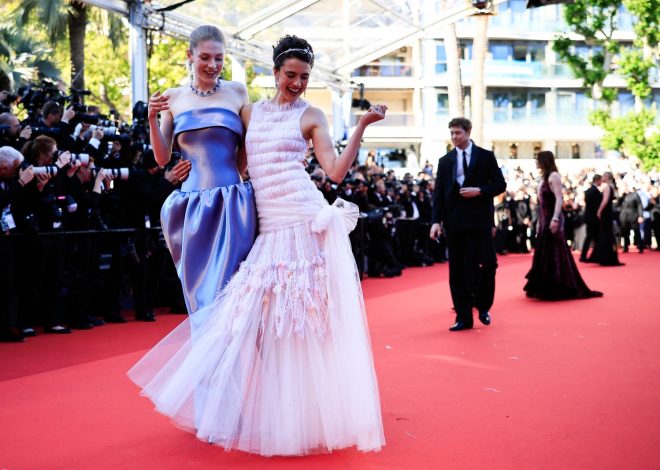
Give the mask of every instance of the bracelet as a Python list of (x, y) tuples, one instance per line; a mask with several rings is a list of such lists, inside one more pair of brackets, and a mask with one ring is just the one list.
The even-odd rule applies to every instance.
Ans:
[(550, 220), (553, 221), (559, 222), (559, 218), (558, 217), (554, 217)]

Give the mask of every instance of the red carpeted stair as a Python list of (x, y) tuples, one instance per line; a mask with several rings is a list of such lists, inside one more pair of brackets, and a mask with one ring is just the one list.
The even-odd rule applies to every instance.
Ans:
[(623, 267), (579, 266), (589, 288), (605, 291), (605, 298), (551, 303), (528, 300), (523, 294), (524, 276), (532, 260), (530, 255), (501, 256), (492, 326), (478, 324), (472, 331), (450, 333), (447, 329), (453, 322), (447, 282), (447, 265), (407, 270), (397, 279), (368, 279), (363, 283), (380, 386), (387, 446), (378, 454), (361, 454), (353, 450), (301, 458), (263, 458), (210, 446), (173, 427), (166, 418), (153, 412), (151, 405), (125, 376), (126, 370), (153, 344), (183, 319), (181, 315), (161, 314), (156, 323), (112, 324), (67, 335), (40, 335), (22, 344), (0, 344), (0, 469), (205, 469), (209, 468), (333, 469), (660, 469), (660, 286), (658, 278), (660, 252), (622, 254)]

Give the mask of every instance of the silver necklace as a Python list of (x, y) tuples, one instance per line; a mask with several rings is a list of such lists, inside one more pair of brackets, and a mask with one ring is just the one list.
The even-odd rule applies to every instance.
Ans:
[(221, 87), (221, 82), (218, 78), (215, 85), (211, 90), (207, 91), (201, 91), (195, 88), (192, 81), (190, 83), (190, 88), (192, 92), (196, 95), (200, 97), (206, 97), (211, 96), (215, 94), (219, 91)]

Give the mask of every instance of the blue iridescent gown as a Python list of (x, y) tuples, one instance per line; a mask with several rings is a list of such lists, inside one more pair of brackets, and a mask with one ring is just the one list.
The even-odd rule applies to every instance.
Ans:
[(211, 303), (250, 251), (257, 233), (257, 219), (253, 188), (249, 182), (243, 183), (237, 168), (237, 153), (243, 134), (243, 126), (239, 116), (231, 110), (217, 107), (211, 107), (182, 112), (174, 120), (174, 141), (184, 159), (192, 162), (190, 174), (180, 190), (173, 192), (166, 200), (161, 211), (162, 230), (182, 284), (186, 305), (191, 318), (191, 331), (204, 322), (205, 311), (195, 314), (199, 309)]

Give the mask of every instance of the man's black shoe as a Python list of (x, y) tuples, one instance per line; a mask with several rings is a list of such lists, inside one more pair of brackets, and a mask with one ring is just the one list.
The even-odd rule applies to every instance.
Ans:
[(114, 314), (109, 316), (105, 317), (105, 321), (108, 323), (125, 323), (128, 321), (120, 314)]
[(71, 330), (68, 328), (61, 325), (55, 325), (48, 327), (44, 328), (44, 332), (46, 333), (55, 334), (70, 334)]
[(490, 325), (491, 321), (491, 319), (489, 313), (490, 312), (480, 312), (479, 315), (479, 320), (485, 325)]
[(455, 324), (449, 328), (449, 331), (459, 331), (463, 330), (472, 329), (473, 325), (472, 324), (468, 324), (458, 321)]
[(0, 334), (0, 342), (21, 342), (25, 341), (25, 339), (23, 335), (17, 334), (11, 331), (5, 331), (1, 333)]
[(152, 311), (148, 311), (140, 314), (136, 314), (136, 320), (148, 322), (152, 322), (155, 321), (155, 315)]

